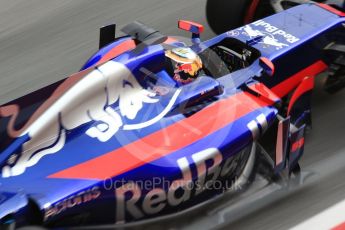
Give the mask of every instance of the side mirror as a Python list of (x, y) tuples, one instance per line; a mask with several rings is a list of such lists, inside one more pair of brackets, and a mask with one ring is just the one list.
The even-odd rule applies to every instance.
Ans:
[(269, 76), (273, 76), (275, 71), (275, 67), (271, 60), (269, 60), (269, 59), (265, 57), (261, 57), (259, 60), (259, 64), (263, 69)]
[(200, 35), (204, 30), (204, 26), (200, 24), (190, 21), (183, 20), (179, 20), (178, 23), (178, 28), (183, 30), (188, 31), (192, 33), (192, 39), (200, 39)]

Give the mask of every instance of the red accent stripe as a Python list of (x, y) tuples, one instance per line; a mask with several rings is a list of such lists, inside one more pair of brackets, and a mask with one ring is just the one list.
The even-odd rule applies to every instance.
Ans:
[(287, 114), (290, 115), (291, 110), (294, 105), (296, 102), (302, 95), (311, 90), (314, 88), (314, 77), (305, 77), (302, 81), (300, 85), (297, 88), (293, 94), (290, 100), (289, 107), (288, 105), (288, 110)]
[(253, 21), (254, 19), (255, 13), (259, 4), (260, 0), (253, 0), (250, 5), (245, 16), (244, 20), (244, 24), (247, 24)]
[(297, 151), (299, 149), (303, 147), (305, 142), (305, 138), (303, 136), (302, 138), (298, 140), (294, 143), (292, 145), (291, 149), (291, 153), (293, 153)]
[(251, 112), (269, 104), (260, 100), (249, 93), (242, 92), (220, 101), (210, 106), (190, 117), (180, 121), (145, 137), (113, 151), (96, 158), (48, 176), (50, 178), (91, 179), (102, 180), (116, 176), (170, 154), (187, 146), (209, 135)]
[(304, 69), (292, 76), (288, 78), (284, 81), (277, 85), (272, 88), (272, 90), (275, 94), (281, 98), (285, 96), (300, 84), (301, 81), (307, 76), (315, 76), (320, 73), (326, 70), (329, 67), (322, 61), (320, 60)]
[(345, 230), (345, 222), (343, 223), (342, 223), (335, 227), (330, 230)]
[(341, 10), (336, 9), (333, 7), (329, 5), (322, 3), (318, 3), (317, 5), (324, 9), (329, 11), (341, 17), (345, 17), (345, 12), (339, 11)]
[(116, 46), (103, 56), (95, 65), (97, 65), (102, 64), (116, 57), (125, 52), (135, 48), (136, 46), (135, 42), (132, 40), (127, 40), (125, 41), (117, 46)]

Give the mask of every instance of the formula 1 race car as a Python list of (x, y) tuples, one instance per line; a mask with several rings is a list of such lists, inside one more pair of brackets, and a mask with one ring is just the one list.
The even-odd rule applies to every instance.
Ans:
[(161, 218), (187, 211), (224, 194), (239, 185), (250, 185), (255, 164), (260, 160), (262, 173), (273, 180), (279, 180), (285, 175), (297, 178), (300, 174), (299, 160), (304, 152), (305, 129), (311, 126), (310, 96), (314, 86), (314, 77), (330, 67), (337, 73), (329, 76), (326, 83), (327, 90), (334, 92), (345, 87), (345, 11), (325, 4), (307, 3), (287, 10), (236, 29), (226, 32), (207, 41), (201, 41), (200, 36), (204, 26), (188, 21), (178, 21), (179, 28), (192, 33), (192, 38), (187, 40), (167, 36), (139, 22), (130, 23), (121, 30), (127, 35), (115, 38), (115, 24), (100, 29), (100, 50), (88, 60), (79, 72), (63, 80), (1, 106), (0, 111), (0, 216), (2, 228), (35, 225), (47, 227), (88, 226), (111, 224), (122, 226), (154, 218)]
[(345, 0), (313, 0), (315, 1), (307, 0), (230, 0), (232, 1), (224, 0), (207, 0), (206, 10), (206, 14), (208, 22), (210, 26), (215, 33), (219, 34), (252, 22), (254, 21), (282, 11), (298, 5), (312, 2), (323, 3), (330, 5), (341, 7), (345, 9)]

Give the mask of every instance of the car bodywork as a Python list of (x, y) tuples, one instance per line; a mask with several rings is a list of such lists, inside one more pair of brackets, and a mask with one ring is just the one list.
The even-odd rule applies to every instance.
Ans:
[[(305, 129), (310, 123), (310, 94), (313, 88), (314, 77), (332, 65), (336, 65), (345, 37), (344, 31), (345, 13), (326, 5), (304, 4), (220, 35), (202, 43), (199, 37), (202, 27), (192, 22), (181, 21), (179, 27), (193, 33), (190, 47), (202, 58), (205, 71), (196, 80), (188, 84), (180, 85), (173, 80), (166, 64), (165, 50), (188, 45), (171, 37), (166, 37), (154, 30), (139, 23), (131, 24), (123, 29), (129, 36), (114, 39), (115, 26), (104, 27), (101, 31), (100, 50), (88, 60), (79, 72), (66, 79), (8, 103), (0, 107), (0, 125), (1, 140), (0, 217), (5, 225), (13, 220), (18, 227), (37, 223), (48, 227), (61, 226), (92, 225), (114, 223), (121, 224), (177, 212), (191, 207), (224, 192), (228, 181), (235, 182), (259, 147), (268, 159), (273, 174), (278, 174), (285, 170), (289, 173), (298, 173), (298, 161), (303, 154)], [(221, 187), (215, 187), (215, 181), (220, 181)]]

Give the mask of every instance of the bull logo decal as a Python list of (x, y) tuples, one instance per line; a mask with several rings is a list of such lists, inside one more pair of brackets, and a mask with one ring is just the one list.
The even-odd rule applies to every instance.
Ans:
[[(71, 130), (93, 121), (96, 124), (87, 129), (85, 133), (92, 138), (94, 138), (101, 142), (106, 142), (116, 134), (121, 127), (124, 130), (132, 130), (146, 127), (158, 121), (166, 115), (173, 106), (181, 90), (176, 90), (170, 101), (164, 110), (155, 117), (150, 120), (137, 124), (123, 124), (123, 117), (133, 121), (145, 104), (152, 104), (160, 101), (156, 98), (156, 94), (143, 88), (137, 81), (128, 68), (122, 64), (114, 61), (109, 61), (86, 75), (71, 87), (56, 100), (43, 112), (39, 116), (36, 114), (37, 119), (31, 123), (24, 126), (24, 130), (16, 137), (29, 136), (28, 140), (22, 145), (20, 154), (13, 154), (2, 169), (2, 177), (9, 177), (23, 174), (27, 168), (37, 164), (42, 157), (59, 151), (66, 145), (66, 133)], [(18, 133), (13, 126), (8, 128), (8, 133)], [(117, 110), (113, 105), (118, 103)], [(12, 113), (6, 113), (8, 117)], [(12, 114), (13, 118), (17, 114)]]
[(261, 36), (263, 37), (262, 43), (267, 46), (271, 46), (276, 47), (277, 50), (279, 50), (283, 48), (284, 47), (288, 47), (289, 45), (279, 42), (272, 34), (264, 31), (261, 31), (253, 29), (250, 25), (247, 25), (243, 27), (243, 31), (245, 32), (241, 33), (248, 36), (251, 38), (253, 38)]

